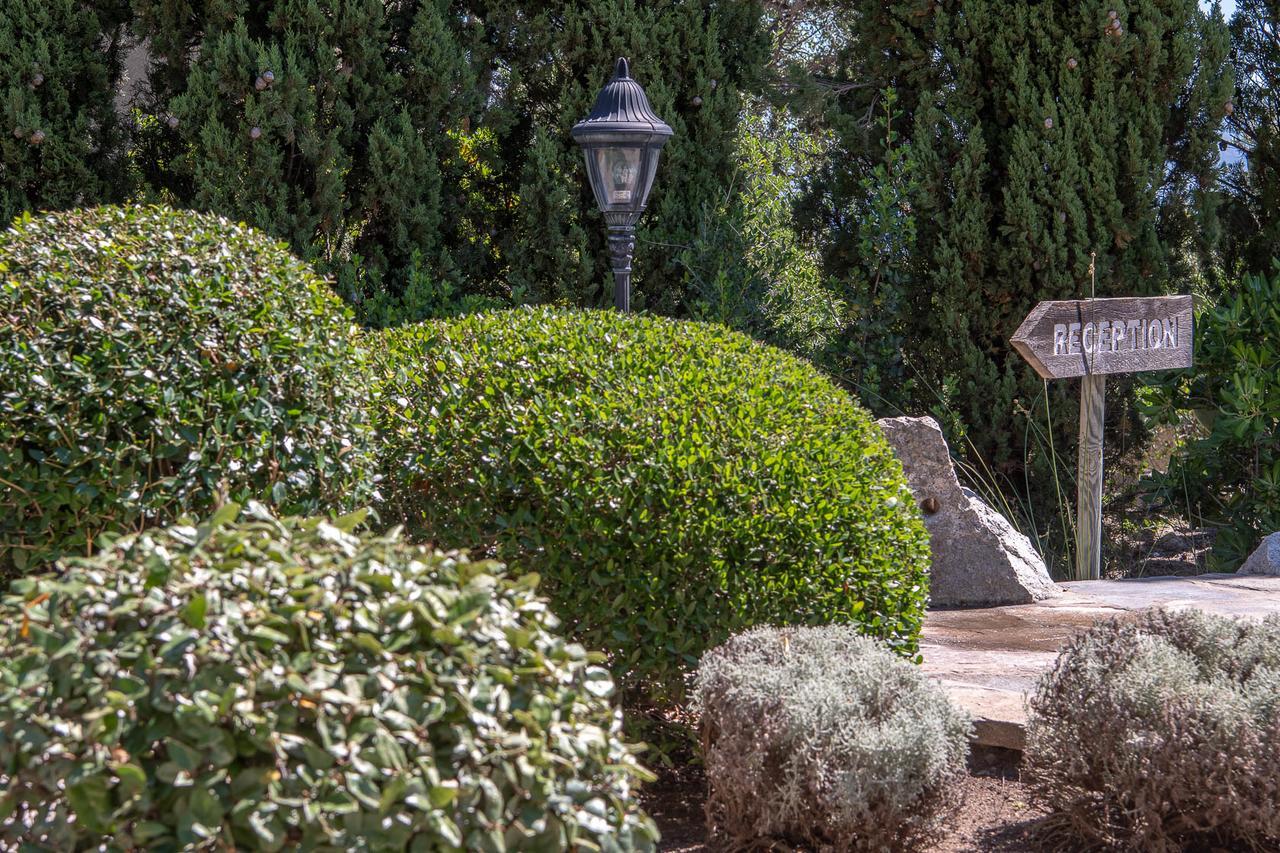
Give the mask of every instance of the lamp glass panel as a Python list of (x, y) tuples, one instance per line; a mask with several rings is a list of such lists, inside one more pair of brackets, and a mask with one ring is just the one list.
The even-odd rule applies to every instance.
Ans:
[(641, 160), (643, 149), (638, 147), (605, 147), (596, 150), (597, 163), (603, 184), (603, 194), (605, 202), (611, 206), (632, 206), (639, 200), (639, 186), (642, 176)]

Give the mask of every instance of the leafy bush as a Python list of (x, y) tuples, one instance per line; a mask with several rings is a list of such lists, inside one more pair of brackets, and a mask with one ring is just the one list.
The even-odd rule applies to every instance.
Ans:
[(619, 735), (621, 716), (608, 702), (613, 683), (591, 655), (561, 639), (532, 579), (507, 580), (498, 567), (408, 546), (396, 536), (356, 536), (357, 515), (336, 521), (273, 518), (258, 504), (232, 525), (237, 508), (229, 504), (200, 526), (177, 526), (124, 538), (95, 558), (70, 561), (61, 575), (20, 579), (0, 607), (0, 621), (13, 628), (0, 636), (0, 772), (8, 777), (0, 839), (60, 850), (89, 849), (108, 842), (117, 849), (561, 850), (573, 848), (652, 849), (657, 830), (631, 801), (631, 782), (644, 773)]
[(1115, 620), (1097, 626), (1069, 641), (1051, 672), (1042, 679), (1031, 702), (1026, 758), (1032, 790), (1054, 811), (1056, 827), (1076, 841), (1128, 850), (1161, 851), (1223, 847), (1235, 850), (1275, 850), (1280, 843), (1280, 779), (1274, 771), (1280, 761), (1280, 616), (1258, 624), (1201, 613), (1153, 611), (1129, 621)]
[(499, 312), (428, 324), (387, 334), (382, 355), (381, 431), (387, 444), (389, 512), (450, 548), (473, 544), (523, 570), (540, 572), (560, 614), (586, 644), (615, 651), (616, 674), (659, 701), (681, 696), (683, 675), (710, 646), (743, 628), (767, 622), (816, 623), (851, 621), (903, 651), (914, 650), (926, 596), (927, 540), (897, 461), (865, 411), (807, 364), (721, 327), (616, 313), (543, 309)]
[(1148, 412), (1158, 420), (1176, 423), (1185, 412), (1195, 413), (1205, 433), (1180, 446), (1162, 483), (1174, 505), (1186, 503), (1191, 519), (1221, 526), (1215, 545), (1215, 558), (1227, 569), (1237, 568), (1265, 535), (1280, 529), (1280, 307), (1280, 269), (1278, 265), (1274, 277), (1248, 276), (1217, 305), (1200, 313), (1197, 321), (1195, 370), (1168, 377), (1148, 391)]
[(170, 522), (184, 512), (205, 513), (221, 498), (258, 497), (289, 511), (315, 511), (359, 500), (366, 469), (362, 359), (354, 344), (349, 315), (320, 279), (273, 242), (245, 227), (213, 217), (152, 208), (106, 208), (24, 218), (0, 236), (0, 519), (0, 576), (35, 568), (65, 553), (87, 553), (98, 533)]
[(710, 791), (707, 812), (709, 833), (731, 849), (763, 849), (769, 844), (805, 849), (874, 851), (905, 849), (934, 837), (955, 801), (957, 777), (963, 773), (968, 749), (969, 721), (921, 671), (849, 627), (789, 629), (761, 628), (735, 637), (703, 658), (696, 677), (695, 699), (702, 715), (704, 758)]

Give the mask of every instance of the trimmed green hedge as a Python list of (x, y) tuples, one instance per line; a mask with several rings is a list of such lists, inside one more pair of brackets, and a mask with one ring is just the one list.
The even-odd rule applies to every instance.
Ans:
[(560, 614), (584, 643), (613, 650), (616, 674), (658, 701), (682, 696), (684, 676), (704, 651), (742, 629), (764, 623), (855, 623), (904, 653), (914, 651), (927, 595), (927, 538), (897, 462), (869, 415), (807, 363), (716, 326), (631, 315), (543, 308), (491, 313), (382, 333), (379, 423), (386, 449), (388, 516), (448, 547), (473, 546), (542, 576)]
[(201, 526), (177, 526), (122, 539), (93, 559), (70, 561), (61, 575), (19, 579), (0, 608), (0, 721), (0, 775), (6, 776), (0, 842), (50, 849), (369, 850), (653, 850), (657, 830), (633, 802), (633, 782), (646, 776), (620, 735), (621, 715), (609, 702), (614, 685), (596, 657), (564, 641), (531, 579), (507, 580), (498, 567), (405, 545), (397, 536), (358, 536), (351, 532), (360, 518), (276, 520), (256, 504), (236, 524), (231, 504)]
[(271, 239), (221, 218), (158, 208), (103, 208), (24, 218), (0, 236), (0, 464), (0, 577), (33, 570), (64, 554), (86, 554), (100, 533), (171, 522), (183, 513), (205, 514), (222, 499), (258, 498), (291, 512), (317, 512), (367, 499), (368, 459), (363, 358), (355, 346), (350, 316), (320, 278)]

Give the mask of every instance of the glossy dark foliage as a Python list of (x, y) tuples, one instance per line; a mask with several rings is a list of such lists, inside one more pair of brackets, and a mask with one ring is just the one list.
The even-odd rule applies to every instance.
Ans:
[(897, 462), (867, 412), (808, 364), (722, 327), (610, 312), (520, 309), (432, 323), (384, 334), (380, 353), (379, 426), (386, 449), (388, 516), (448, 547), (474, 547), (542, 576), (558, 612), (586, 644), (611, 650), (615, 676), (647, 698), (663, 701), (682, 697), (685, 675), (704, 651), (742, 628), (765, 623), (805, 624), (852, 622), (906, 654), (914, 652), (927, 592), (928, 541)]
[(1280, 269), (1278, 265), (1270, 276), (1247, 275), (1198, 316), (1194, 373), (1175, 374), (1164, 378), (1146, 392), (1147, 413), (1159, 420), (1176, 424), (1190, 414), (1199, 428), (1194, 435), (1176, 450), (1168, 473), (1157, 478), (1172, 506), (1184, 508), (1191, 521), (1219, 528), (1214, 553), (1221, 569), (1235, 570), (1266, 535), (1280, 529)]
[(613, 683), (597, 657), (562, 639), (530, 576), (509, 581), (498, 566), (408, 546), (397, 537), (353, 534), (362, 513), (336, 520), (275, 519), (259, 504), (234, 521), (239, 508), (229, 504), (200, 526), (177, 526), (124, 538), (95, 558), (71, 561), (59, 575), (21, 579), (0, 606), (0, 620), (11, 628), (0, 637), (0, 772), (8, 778), (0, 809), (0, 846), (21, 842), (25, 849), (185, 850), (556, 851), (569, 849), (652, 850), (657, 830), (633, 803), (632, 783), (646, 775), (620, 737), (621, 715), (610, 703)]
[(368, 490), (368, 432), (362, 424), (365, 392), (350, 314), (316, 275), (277, 244), (250, 229), (219, 218), (155, 208), (105, 208), (23, 218), (0, 236), (0, 486), (0, 576), (37, 570), (63, 554), (87, 554), (99, 534), (170, 522), (183, 513), (206, 513), (222, 499), (257, 498), (288, 511), (312, 512), (350, 505)]

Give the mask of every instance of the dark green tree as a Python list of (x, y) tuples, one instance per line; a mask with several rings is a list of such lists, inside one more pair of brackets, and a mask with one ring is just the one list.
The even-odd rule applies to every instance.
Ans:
[(743, 91), (756, 87), (769, 50), (759, 0), (512, 2), (496, 0), (303, 0), (170, 2), (136, 0), (141, 25), (155, 52), (148, 161), (158, 163), (153, 182), (186, 204), (242, 218), (289, 241), (294, 249), (333, 275), (367, 322), (382, 324), (439, 313), (469, 298), (585, 304), (608, 300), (605, 234), (569, 130), (588, 110), (619, 55), (629, 55), (657, 110), (675, 127), (640, 236), (636, 276), (637, 306), (680, 315), (689, 309), (677, 256), (694, 238), (701, 213), (731, 186)]
[(0, 16), (0, 225), (5, 226), (24, 210), (57, 209), (120, 199), (129, 187), (123, 161), (123, 132), (113, 102), (121, 74), (128, 0), (91, 3), (74, 0), (5, 0)]
[(738, 132), (745, 95), (759, 87), (770, 47), (759, 0), (572, 0), (568, 2), (475, 2), (494, 53), (496, 109), (491, 121), (499, 134), (512, 203), (498, 220), (504, 269), (517, 293), (538, 301), (565, 301), (577, 304), (607, 304), (610, 291), (603, 225), (588, 186), (580, 155), (567, 130), (588, 112), (619, 56), (629, 56), (633, 73), (644, 86), (655, 110), (676, 132), (664, 150), (649, 209), (638, 231), (634, 306), (675, 315), (688, 314), (691, 298), (679, 257), (696, 240), (705, 210), (715, 210), (729, 194), (735, 202), (742, 188), (735, 185)]
[(467, 46), (464, 21), (446, 0), (386, 3), (376, 0), (278, 0), (250, 3), (239, 0), (208, 0), (189, 4), (136, 0), (140, 30), (151, 39), (154, 62), (149, 110), (153, 118), (151, 137), (144, 145), (158, 165), (153, 180), (181, 203), (243, 219), (287, 241), (297, 252), (337, 279), (340, 291), (355, 303), (366, 321), (385, 322), (430, 313), (458, 291), (470, 244), (459, 209), (467, 202), (456, 193), (462, 143), (470, 121), (484, 103)]
[[(1042, 451), (1025, 437), (1044, 428), (1044, 386), (1008, 345), (1011, 334), (1038, 300), (1148, 294), (1183, 288), (1217, 238), (1214, 204), (1218, 129), (1231, 101), (1227, 30), (1218, 12), (1204, 12), (1195, 0), (1139, 0), (1135, 2), (1042, 0), (901, 0), (843, 4), (836, 17), (843, 28), (823, 69), (809, 75), (836, 141), (830, 167), (811, 195), (802, 222), (833, 237), (826, 258), (831, 273), (854, 283), (867, 282), (863, 229), (877, 220), (858, 215), (867, 176), (885, 162), (884, 135), (873, 132), (884, 89), (893, 87), (903, 118), (898, 124), (914, 161), (911, 198), (917, 255), (923, 262), (898, 289), (904, 296), (884, 326), (902, 337), (905, 370), (915, 381), (893, 405), (913, 412), (934, 408), (951, 427), (951, 437), (1001, 476), (1043, 498), (1053, 494)], [(1048, 391), (1059, 454), (1074, 446), (1075, 394), (1066, 382)], [(1115, 405), (1129, 399), (1122, 382), (1114, 382)], [(1089, 273), (1096, 254), (1096, 288)]]
[(1263, 274), (1270, 272), (1272, 259), (1280, 255), (1280, 3), (1275, 0), (1239, 0), (1230, 25), (1232, 42), (1231, 60), (1236, 82), (1235, 100), (1227, 117), (1222, 147), (1232, 161), (1224, 182), (1229, 193), (1224, 213), (1225, 227), (1223, 251), (1224, 266), (1233, 271), (1239, 265), (1248, 273)]

